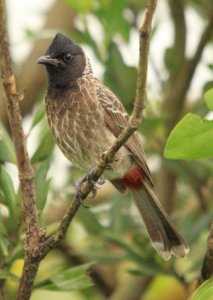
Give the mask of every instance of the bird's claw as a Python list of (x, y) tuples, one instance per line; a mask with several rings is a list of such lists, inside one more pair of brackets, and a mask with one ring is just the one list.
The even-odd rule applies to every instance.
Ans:
[(81, 180), (79, 182), (76, 189), (80, 199), (81, 205), (87, 208), (89, 208), (88, 207), (84, 205), (84, 200), (82, 200), (81, 193), (81, 188), (84, 183), (88, 181), (92, 186), (91, 193), (91, 198), (94, 198), (96, 195), (99, 188), (97, 185), (103, 185), (105, 182), (104, 178), (102, 177), (99, 178), (97, 182), (93, 180), (93, 169), (90, 169), (86, 177), (85, 177)]
[(100, 177), (97, 182), (99, 185), (103, 185), (105, 183), (105, 179), (102, 177)]
[(94, 169), (90, 169), (86, 177), (86, 179), (90, 182), (92, 186), (91, 193), (91, 195), (92, 193), (91, 198), (94, 198), (96, 196), (97, 192), (98, 188), (99, 190), (98, 184), (100, 184), (99, 182), (100, 178), (97, 182), (93, 180), (94, 174), (93, 176)]
[(94, 174), (94, 169), (90, 169), (86, 177), (86, 178), (93, 186), (96, 190), (100, 188), (96, 185), (102, 185), (106, 182), (105, 181), (103, 177), (101, 177), (96, 181), (93, 180)]

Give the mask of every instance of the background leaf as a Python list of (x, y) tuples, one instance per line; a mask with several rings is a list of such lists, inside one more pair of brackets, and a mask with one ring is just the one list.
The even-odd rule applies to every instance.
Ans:
[(172, 159), (194, 159), (209, 158), (213, 157), (213, 121), (206, 120), (202, 119), (198, 116), (193, 114), (187, 114), (176, 126), (172, 131), (167, 141), (164, 151), (164, 157)]
[(106, 71), (104, 75), (104, 80), (105, 84), (111, 88), (114, 92), (122, 101), (127, 108), (129, 103), (134, 99), (135, 95), (136, 80), (137, 76), (137, 71), (135, 67), (126, 66), (116, 44), (114, 43), (113, 42), (109, 48), (109, 57), (107, 62), (107, 67)]
[(2, 236), (0, 236), (0, 254), (1, 252), (3, 256), (7, 257), (9, 255), (9, 251), (8, 246), (9, 248), (9, 242), (6, 237)]
[(16, 158), (14, 146), (12, 141), (1, 122), (0, 123), (0, 162), (7, 162), (16, 163)]
[(33, 118), (31, 128), (32, 129), (44, 118), (45, 114), (45, 107), (43, 103), (38, 109), (34, 117)]
[(124, 39), (128, 40), (130, 28), (130, 26), (126, 19), (124, 18), (123, 11), (125, 8), (126, 4), (126, 0), (118, 0), (120, 1), (109, 0), (107, 4), (108, 5), (103, 6), (103, 8), (105, 8), (100, 16), (102, 16), (101, 20), (104, 25), (106, 34), (106, 42), (107, 44), (111, 41), (113, 36), (114, 36), (115, 32), (119, 32)]
[(4, 167), (0, 165), (0, 188), (3, 192), (5, 199), (5, 200), (8, 205), (11, 215), (13, 215), (14, 217), (15, 203), (15, 192), (12, 179), (10, 177), (5, 167)]
[(34, 163), (40, 162), (43, 160), (47, 159), (50, 155), (52, 152), (54, 145), (53, 137), (48, 127), (47, 128), (47, 124), (45, 124), (43, 128), (41, 136), (40, 143), (33, 156), (31, 160), (33, 164)]
[(42, 287), (42, 289), (46, 289), (54, 291), (68, 291), (79, 290), (87, 288), (93, 285), (93, 283), (86, 273), (88, 270), (92, 265), (92, 263), (88, 263), (90, 264), (86, 264), (71, 268), (64, 271), (57, 275), (48, 278), (41, 282), (37, 282), (36, 287)]
[(213, 110), (213, 88), (211, 89), (206, 92), (205, 91), (204, 98), (204, 99), (207, 105), (210, 110)]
[(35, 184), (36, 196), (36, 200), (37, 208), (41, 211), (43, 210), (47, 200), (47, 196), (49, 188), (50, 180), (51, 179), (46, 179), (50, 164), (50, 159), (47, 159), (47, 160), (37, 165), (35, 175)]
[(66, 0), (66, 1), (73, 9), (79, 13), (84, 13), (89, 12), (92, 8), (94, 1), (92, 0), (80, 0), (82, 1), (74, 0)]
[(88, 209), (83, 207), (81, 207), (78, 212), (78, 213), (77, 217), (85, 228), (85, 230), (91, 234), (95, 235), (100, 233), (100, 232), (104, 230), (104, 229), (98, 221), (97, 217)]
[(201, 285), (193, 294), (191, 298), (191, 300), (213, 300), (213, 279), (211, 278), (210, 278)]

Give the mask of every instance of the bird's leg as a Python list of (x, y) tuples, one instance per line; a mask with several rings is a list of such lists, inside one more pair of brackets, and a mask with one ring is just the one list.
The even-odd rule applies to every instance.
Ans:
[(93, 186), (91, 191), (92, 195), (92, 199), (93, 198), (95, 197), (97, 193), (97, 189), (99, 189), (98, 185), (102, 185), (106, 182), (105, 181), (103, 177), (101, 177), (96, 181), (94, 181), (93, 176), (94, 178), (93, 172), (94, 174), (94, 170), (95, 169), (91, 168), (88, 173), (86, 177), (87, 181), (89, 181), (92, 185)]
[[(78, 194), (80, 194), (81, 197), (81, 189), (82, 185), (88, 181), (92, 186), (91, 192), (92, 194), (92, 198), (94, 198), (95, 197), (97, 193), (97, 189), (99, 189), (100, 188), (96, 185), (99, 184), (97, 185), (102, 185), (106, 182), (105, 181), (103, 177), (100, 177), (96, 183), (93, 179), (94, 175), (93, 174), (94, 170), (95, 169), (91, 168), (86, 176), (81, 180), (79, 182), (76, 189)], [(81, 201), (82, 203), (83, 205), (83, 200)]]

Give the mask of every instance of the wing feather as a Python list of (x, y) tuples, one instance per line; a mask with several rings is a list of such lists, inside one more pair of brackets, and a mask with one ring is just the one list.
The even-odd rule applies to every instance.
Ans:
[[(119, 135), (126, 126), (128, 122), (129, 117), (123, 105), (113, 93), (99, 81), (97, 80), (96, 84), (97, 90), (97, 98), (100, 103), (104, 109), (104, 113), (105, 123), (116, 137)], [(128, 140), (125, 144), (126, 147), (132, 155), (134, 159), (143, 169), (145, 173), (147, 178), (153, 187), (153, 183), (150, 171), (148, 167), (146, 162), (145, 153), (143, 149), (140, 137), (138, 133), (134, 133)]]

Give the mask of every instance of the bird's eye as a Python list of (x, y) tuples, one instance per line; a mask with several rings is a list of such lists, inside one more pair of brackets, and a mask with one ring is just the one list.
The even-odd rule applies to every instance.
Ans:
[(70, 53), (66, 53), (63, 58), (64, 61), (66, 62), (71, 61), (73, 57), (72, 56)]

